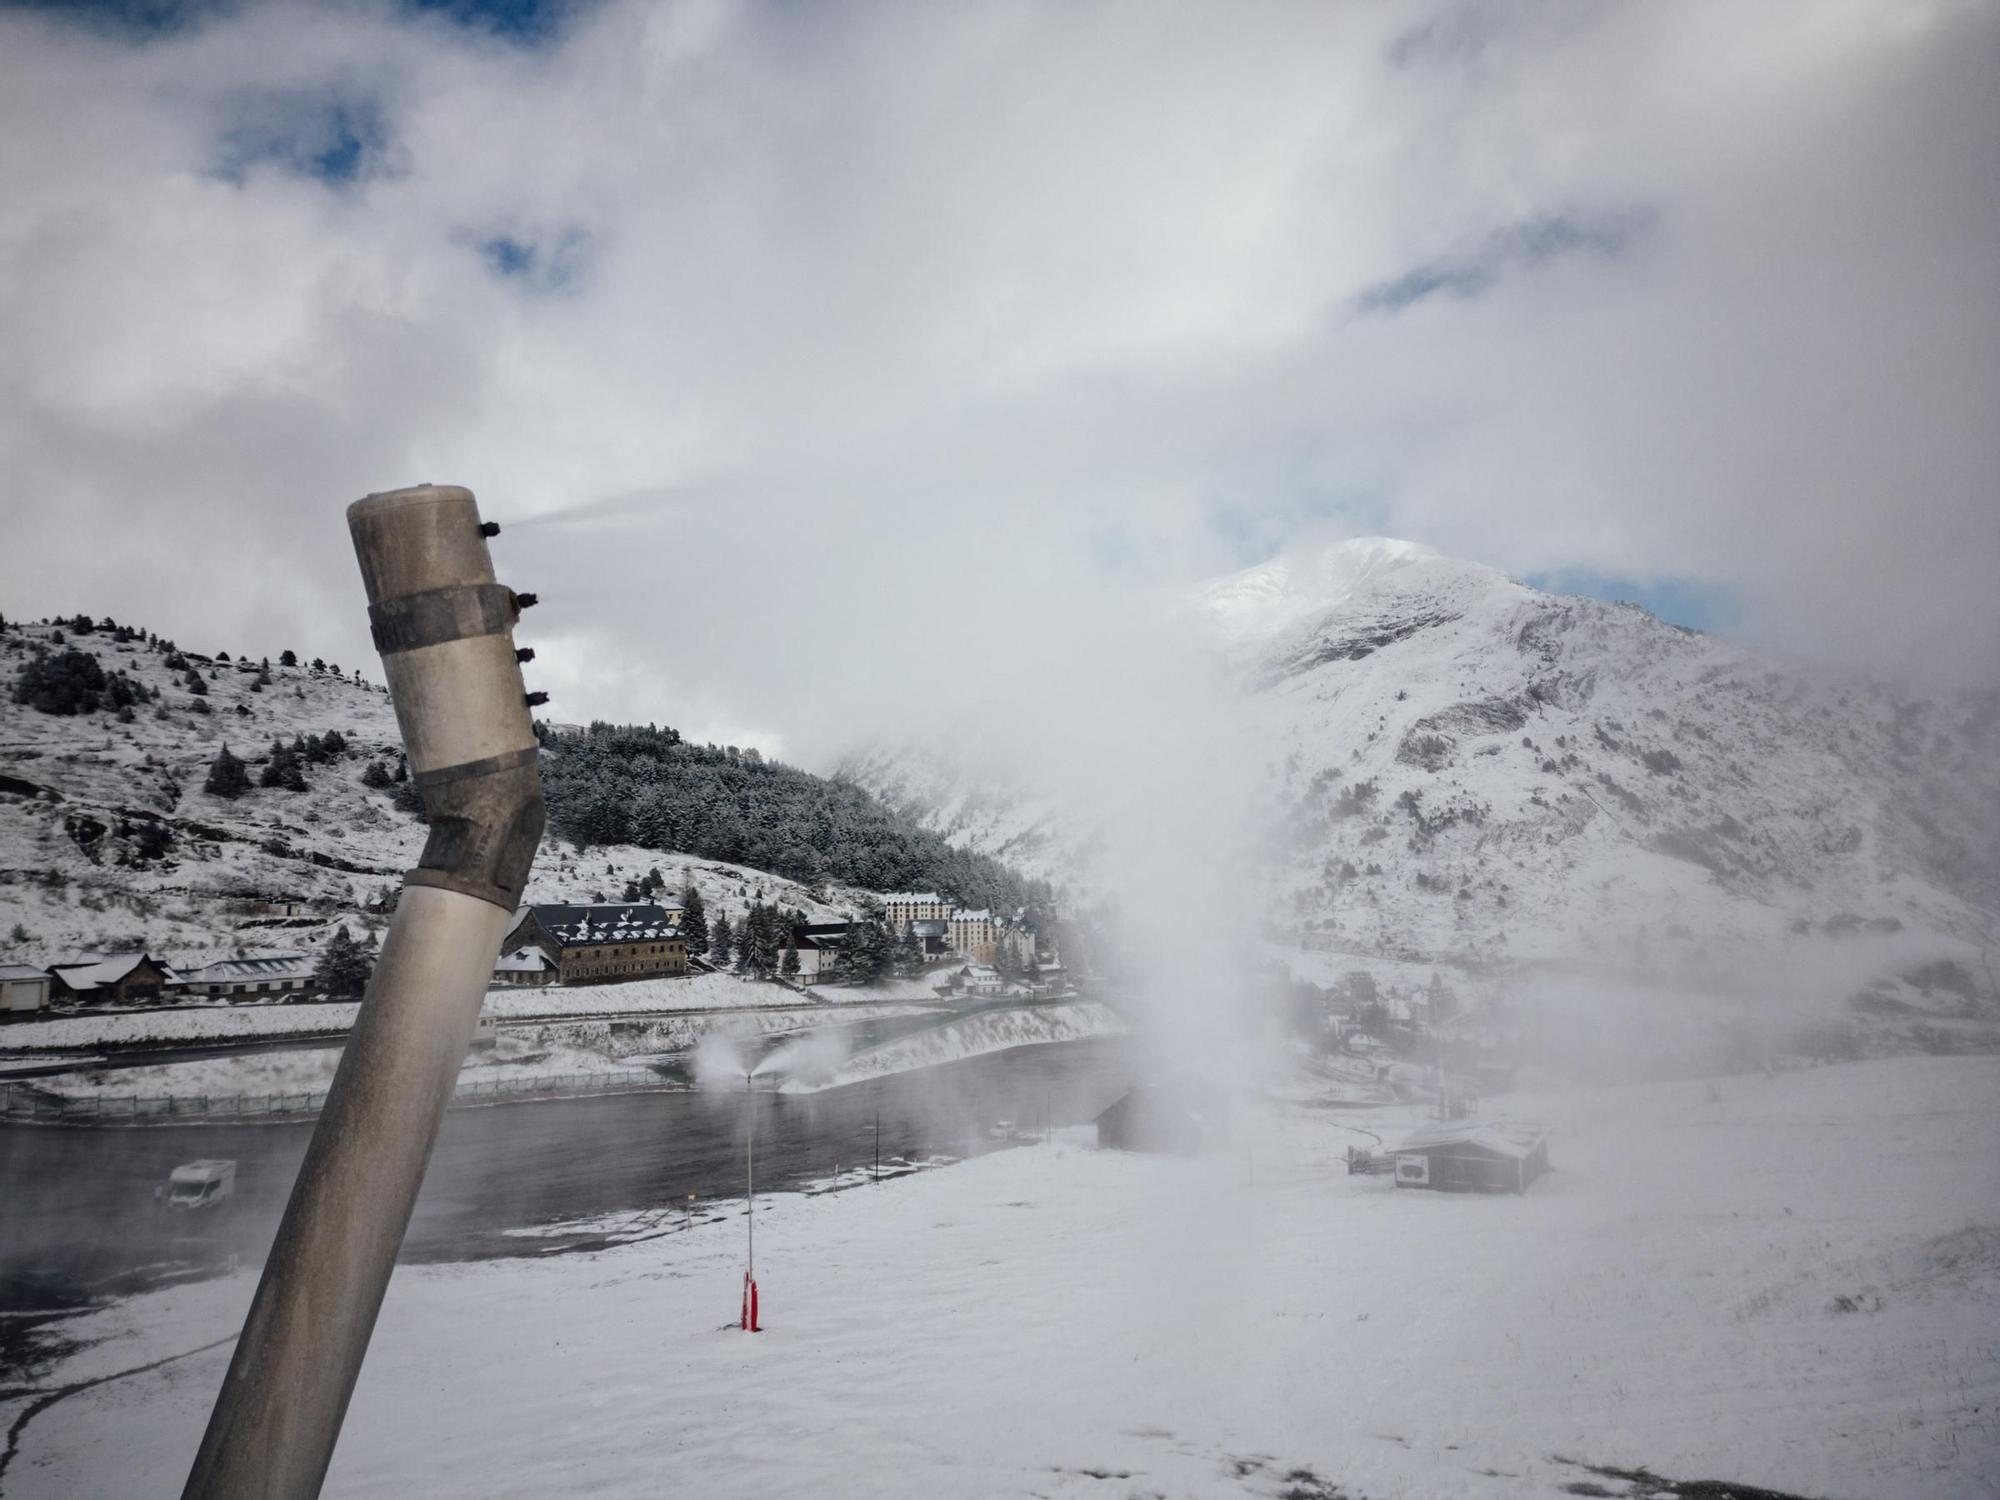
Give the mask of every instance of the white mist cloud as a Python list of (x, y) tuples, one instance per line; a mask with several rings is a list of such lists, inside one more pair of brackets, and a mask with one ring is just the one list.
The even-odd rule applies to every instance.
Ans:
[[(528, 624), (557, 718), (645, 718), (823, 759), (860, 727), (964, 717), (983, 733), (1033, 694), (1101, 722), (1093, 681), (1170, 669), (1175, 653), (1150, 634), (1153, 590), (1234, 565), (1309, 528), (1399, 533), (1510, 568), (1684, 574), (1736, 589), (1760, 639), (1885, 670), (1989, 680), (2000, 655), (2000, 452), (1988, 414), (2000, 382), (2000, 127), (1990, 102), (2000, 18), (1977, 4), (1854, 3), (1400, 10), (1318, 7), (601, 5), (535, 49), (369, 6), (258, 5), (143, 42), (32, 14), (0, 15), (0, 437), (7, 527), (0, 588), (8, 612), (111, 611), (201, 645), (370, 659), (339, 510), (364, 491), (428, 479), (470, 483), (503, 522), (502, 565), (548, 603)], [(1131, 638), (1162, 664), (1130, 669), (1105, 644)]]

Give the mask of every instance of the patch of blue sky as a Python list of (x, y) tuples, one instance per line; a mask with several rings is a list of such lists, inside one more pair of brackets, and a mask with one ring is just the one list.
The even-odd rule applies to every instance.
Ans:
[(589, 7), (586, 0), (402, 0), (402, 8), (409, 14), (441, 16), (468, 30), (482, 31), (528, 48), (559, 43), (572, 20)]
[(1362, 313), (1393, 313), (1440, 295), (1462, 300), (1484, 295), (1512, 271), (1578, 255), (1607, 261), (1623, 255), (1647, 237), (1656, 223), (1656, 214), (1648, 208), (1629, 208), (1593, 213), (1556, 213), (1540, 215), (1491, 232), (1473, 249), (1420, 264), (1401, 274), (1365, 289), (1355, 298), (1355, 310)]
[(140, 42), (177, 34), (205, 21), (235, 14), (239, 8), (238, 0), (0, 0), (0, 10), (19, 10), (50, 16), (91, 30)]
[(589, 233), (579, 228), (568, 228), (548, 236), (527, 238), (507, 233), (471, 241), (490, 274), (530, 291), (551, 294), (577, 291), (590, 273), (595, 245)]
[(1669, 623), (1709, 632), (1727, 632), (1741, 621), (1741, 603), (1735, 591), (1726, 585), (1689, 576), (1638, 577), (1609, 574), (1581, 568), (1567, 568), (1525, 575), (1522, 581), (1545, 592), (1582, 595), (1611, 602), (1638, 604)]
[(235, 121), (218, 136), (211, 171), (228, 181), (241, 182), (257, 167), (269, 165), (291, 174), (340, 187), (383, 169), (390, 133), (379, 100), (326, 91), (259, 95), (237, 101)]
[[(178, 33), (205, 21), (232, 16), (259, 0), (0, 0), (0, 8), (41, 12), (78, 25), (141, 42)], [(525, 47), (552, 46), (560, 41), (576, 17), (590, 9), (595, 0), (392, 0), (395, 9), (408, 17), (439, 16), (467, 30), (482, 32)]]

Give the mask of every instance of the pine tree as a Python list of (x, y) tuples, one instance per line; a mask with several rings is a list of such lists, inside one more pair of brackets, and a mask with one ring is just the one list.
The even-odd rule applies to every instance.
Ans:
[(299, 755), (280, 740), (274, 739), (271, 753), (259, 777), (259, 785), (268, 788), (280, 788), (296, 792), (308, 789)]
[(913, 978), (922, 973), (922, 948), (911, 926), (906, 926), (894, 945), (892, 961), (893, 968), (898, 977)]
[(336, 930), (316, 965), (314, 975), (316, 986), (328, 999), (357, 999), (365, 992), (372, 965), (366, 953), (353, 942), (343, 925)]
[(680, 900), (683, 909), (681, 927), (690, 954), (699, 956), (709, 952), (710, 934), (703, 901), (698, 889), (691, 882), (682, 889)]
[(186, 690), (191, 694), (197, 696), (205, 696), (208, 692), (207, 684), (201, 677), (197, 669), (190, 666), (185, 681)]
[(361, 777), (362, 784), (370, 789), (381, 790), (389, 787), (393, 784), (390, 773), (378, 758), (369, 762)]
[(892, 963), (895, 943), (879, 908), (867, 911), (850, 926), (841, 961), (844, 976), (853, 983), (874, 983), (885, 977)]
[(795, 934), (787, 937), (782, 956), (780, 971), (785, 978), (796, 978), (800, 969), (800, 955)]
[(282, 667), (296, 668), (298, 664), (298, 659), (294, 651), (287, 649), (282, 651), (279, 662)]
[(710, 933), (710, 961), (719, 968), (726, 968), (731, 961), (733, 935), (727, 914), (718, 914)]
[(203, 788), (209, 794), (229, 799), (234, 799), (251, 789), (251, 783), (244, 763), (232, 754), (225, 743), (212, 763)]

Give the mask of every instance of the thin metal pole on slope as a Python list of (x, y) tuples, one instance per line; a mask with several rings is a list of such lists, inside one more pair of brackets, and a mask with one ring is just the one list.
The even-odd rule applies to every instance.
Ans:
[(427, 485), (364, 498), (346, 513), (412, 777), (429, 816), (429, 835), (417, 867), (407, 873), (396, 913), (312, 1138), (185, 1488), (185, 1500), (312, 1500), (320, 1490), (442, 1117), (474, 1029), (499, 946), (526, 883), (544, 824), (536, 741), (511, 632), (520, 608), (534, 601), (496, 583), (474, 497), (462, 488)]
[(749, 1121), (746, 1149), (747, 1245), (747, 1272), (754, 1285), (754, 1224), (755, 1206), (754, 1183), (754, 1147), (756, 1118), (753, 1075), (746, 1072), (746, 1104), (748, 1109)]

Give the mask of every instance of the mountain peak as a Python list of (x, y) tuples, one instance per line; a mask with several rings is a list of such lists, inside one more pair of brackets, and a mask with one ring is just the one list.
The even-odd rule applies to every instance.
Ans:
[(1238, 642), (1274, 636), (1330, 610), (1346, 607), (1372, 595), (1458, 592), (1467, 586), (1519, 588), (1495, 569), (1447, 557), (1425, 544), (1389, 537), (1358, 537), (1290, 550), (1260, 564), (1202, 585), (1195, 592), (1196, 601), (1225, 639)]

